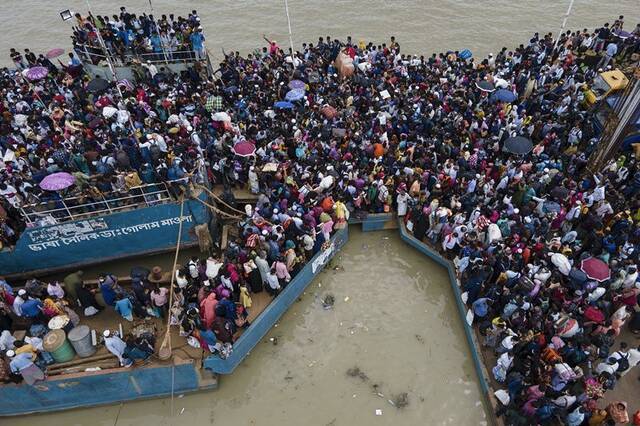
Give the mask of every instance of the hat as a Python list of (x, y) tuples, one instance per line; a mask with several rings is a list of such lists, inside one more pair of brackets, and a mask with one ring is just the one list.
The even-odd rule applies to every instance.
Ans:
[(210, 287), (211, 285), (211, 284), (209, 280), (204, 280), (203, 284), (205, 285), (203, 286)]
[(19, 297), (20, 296), (23, 296), (27, 294), (26, 290), (24, 289), (20, 289), (18, 292)]
[(104, 330), (103, 335), (105, 337), (109, 337), (111, 333), (110, 330)]
[(10, 358), (14, 357), (15, 355), (15, 351), (11, 350), (7, 350), (6, 352), (6, 356)]

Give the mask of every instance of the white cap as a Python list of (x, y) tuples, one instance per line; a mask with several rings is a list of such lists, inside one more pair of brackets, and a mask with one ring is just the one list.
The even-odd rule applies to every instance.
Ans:
[(11, 350), (7, 350), (6, 352), (6, 356), (10, 358), (15, 356), (15, 351)]
[(111, 333), (110, 330), (104, 330), (103, 335), (105, 337), (109, 337)]
[(209, 280), (206, 280), (203, 282), (204, 286), (209, 287), (211, 284)]
[(23, 296), (27, 294), (26, 290), (24, 289), (20, 289), (18, 292), (19, 297), (20, 296)]

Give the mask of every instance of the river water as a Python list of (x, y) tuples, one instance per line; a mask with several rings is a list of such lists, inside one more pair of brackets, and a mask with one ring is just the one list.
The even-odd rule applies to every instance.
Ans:
[[(393, 34), (405, 52), (426, 54), (451, 49), (471, 49), (475, 55), (484, 57), (489, 52), (495, 52), (504, 46), (511, 48), (526, 42), (534, 32), (557, 32), (569, 0), (305, 0), (289, 0), (289, 6), (294, 44), (298, 49), (302, 42), (315, 42), (319, 36), (345, 37), (350, 34), (354, 40), (370, 40), (383, 43)], [(200, 14), (207, 39), (206, 45), (215, 59), (221, 57), (221, 49), (247, 52), (263, 45), (262, 33), (282, 45), (289, 45), (284, 0), (193, 0), (178, 2), (170, 0), (151, 0), (154, 15), (174, 13), (185, 16), (194, 8)], [(71, 21), (63, 23), (58, 13), (66, 8), (86, 14), (86, 0), (2, 0), (0, 21), (2, 30), (0, 65), (10, 65), (9, 48), (29, 48), (37, 52), (43, 52), (55, 47), (70, 48)], [(640, 19), (640, 3), (636, 0), (577, 0), (567, 27), (572, 29), (593, 28), (607, 21), (611, 22), (621, 14), (625, 15), (626, 29), (633, 28)], [(126, 5), (129, 11), (137, 13), (150, 12), (150, 0), (90, 0), (93, 14), (110, 14), (119, 13), (119, 6)]]
[[(44, 426), (53, 424), (82, 425), (89, 419), (97, 425), (163, 425), (182, 424), (205, 425), (351, 425), (485, 425), (485, 414), (474, 370), (445, 270), (404, 244), (395, 231), (364, 233), (351, 226), (349, 242), (325, 270), (313, 281), (299, 302), (295, 303), (232, 375), (221, 377), (220, 390), (187, 395), (173, 400), (165, 399), (126, 403), (121, 406), (112, 406), (12, 419), (12, 425)], [(406, 392), (408, 400), (407, 407), (398, 408), (387, 402)], [(329, 294), (335, 297), (334, 309), (323, 310), (322, 301)], [(356, 367), (364, 374), (353, 378), (346, 371)], [(382, 416), (376, 416), (376, 409), (382, 410)]]

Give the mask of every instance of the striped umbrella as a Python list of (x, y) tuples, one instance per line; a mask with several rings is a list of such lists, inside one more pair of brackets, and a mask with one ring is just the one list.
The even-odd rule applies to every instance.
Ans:
[(40, 80), (44, 78), (48, 75), (49, 72), (47, 68), (41, 66), (38, 66), (27, 69), (24, 74), (27, 79), (33, 81)]

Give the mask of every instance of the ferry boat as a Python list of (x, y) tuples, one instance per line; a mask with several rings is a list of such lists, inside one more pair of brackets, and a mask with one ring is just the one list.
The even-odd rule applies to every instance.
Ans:
[[(0, 276), (8, 278), (23, 278), (52, 273), (63, 270), (75, 269), (116, 259), (164, 252), (175, 249), (180, 219), (180, 203), (171, 187), (178, 182), (165, 182), (131, 188), (126, 194), (111, 194), (89, 202), (83, 197), (62, 197), (46, 202), (22, 206), (20, 211), (27, 226), (14, 247), (8, 247), (0, 251)], [(197, 245), (198, 241), (194, 229), (197, 224), (206, 224), (211, 218), (207, 208), (195, 199), (185, 200), (181, 246), (186, 247)], [(204, 200), (207, 194), (199, 194), (195, 197)]]

